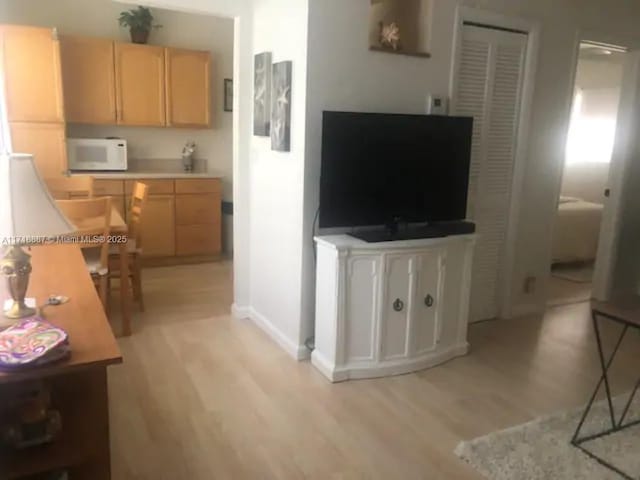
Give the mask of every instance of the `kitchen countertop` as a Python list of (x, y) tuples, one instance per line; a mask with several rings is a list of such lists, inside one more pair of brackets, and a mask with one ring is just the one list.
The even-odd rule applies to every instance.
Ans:
[(196, 172), (190, 173), (182, 171), (183, 172), (161, 172), (145, 171), (97, 172), (87, 171), (85, 172), (71, 172), (71, 176), (88, 175), (97, 179), (123, 180), (132, 179), (139, 179), (143, 178), (152, 179), (202, 179), (223, 178), (224, 175), (214, 172)]
[(98, 179), (122, 180), (133, 179), (205, 179), (222, 178), (226, 176), (215, 169), (208, 169), (208, 160), (195, 158), (193, 162), (194, 171), (190, 173), (183, 170), (182, 160), (178, 158), (160, 159), (162, 158), (129, 158), (128, 167), (127, 171), (72, 171), (70, 175), (88, 175)]

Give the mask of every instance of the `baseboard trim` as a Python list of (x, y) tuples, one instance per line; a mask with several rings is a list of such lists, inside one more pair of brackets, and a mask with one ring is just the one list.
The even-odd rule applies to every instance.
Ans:
[(250, 307), (246, 306), (240, 306), (235, 303), (234, 302), (231, 306), (231, 315), (237, 319), (249, 319), (251, 316)]
[[(297, 360), (307, 360), (311, 354), (304, 344), (297, 344), (290, 339), (265, 316), (258, 312), (253, 307), (248, 307), (246, 310), (249, 315), (238, 317), (239, 318), (249, 318), (262, 330), (292, 357)], [(244, 313), (244, 308), (241, 313)]]

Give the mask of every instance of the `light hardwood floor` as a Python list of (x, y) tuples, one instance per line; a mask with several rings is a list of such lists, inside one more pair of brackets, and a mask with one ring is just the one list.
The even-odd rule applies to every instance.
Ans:
[[(249, 321), (233, 319), (229, 314), (231, 299), (231, 263), (145, 269), (146, 313), (134, 315), (134, 336), (119, 340), (125, 363), (109, 370), (114, 479), (192, 480), (243, 479), (474, 479), (481, 478), (451, 453), (458, 442), (531, 420), (540, 415), (584, 404), (598, 376), (597, 358), (586, 303), (550, 309), (545, 317), (483, 323), (470, 326), (471, 354), (427, 371), (391, 378), (330, 384), (307, 362), (295, 362)], [(622, 349), (614, 390), (627, 390), (637, 372), (638, 337), (634, 335)], [(613, 342), (614, 329), (605, 329), (608, 343)]]

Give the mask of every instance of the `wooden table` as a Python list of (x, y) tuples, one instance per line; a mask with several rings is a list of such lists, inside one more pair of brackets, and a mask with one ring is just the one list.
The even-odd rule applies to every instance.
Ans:
[[(17, 451), (0, 450), (0, 479), (12, 479), (62, 468), (70, 470), (71, 480), (106, 480), (110, 477), (109, 425), (107, 381), (107, 366), (122, 362), (122, 357), (79, 248), (74, 245), (35, 246), (31, 250), (33, 270), (27, 296), (37, 298), (38, 305), (44, 304), (51, 293), (70, 297), (69, 303), (58, 306), (46, 306), (43, 311), (44, 318), (67, 331), (70, 339), (71, 356), (68, 360), (22, 372), (0, 373), (0, 408), (12, 389), (27, 382), (44, 381), (50, 386), (52, 394), (52, 406), (61, 412), (63, 429), (56, 441), (48, 445)], [(0, 300), (10, 298), (2, 281), (0, 287)]]
[[(117, 242), (120, 259), (120, 294), (122, 325), (122, 336), (131, 336), (131, 291), (129, 283), (129, 267), (127, 247), (126, 242)], [(111, 233), (114, 237), (127, 236), (128, 228), (126, 223), (116, 207), (112, 207), (111, 218)], [(87, 221), (75, 226), (79, 229), (95, 227), (95, 219), (87, 219)]]

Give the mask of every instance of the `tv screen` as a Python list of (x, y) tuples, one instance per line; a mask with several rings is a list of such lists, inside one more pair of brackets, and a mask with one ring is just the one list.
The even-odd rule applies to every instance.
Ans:
[(472, 133), (472, 119), (467, 117), (336, 112), (325, 111), (323, 117), (322, 153), (319, 224), (321, 228), (385, 225), (396, 221), (413, 223), (465, 220)]

